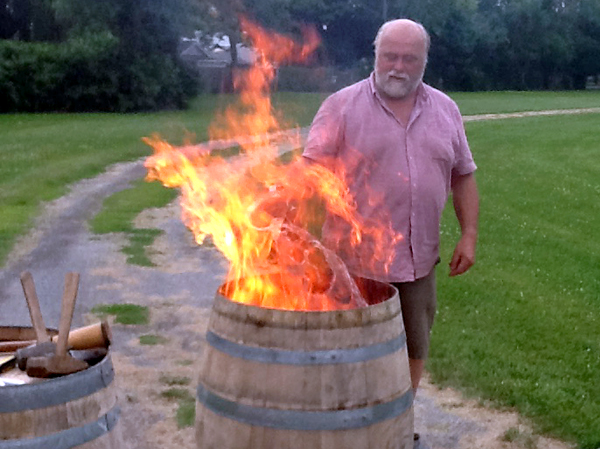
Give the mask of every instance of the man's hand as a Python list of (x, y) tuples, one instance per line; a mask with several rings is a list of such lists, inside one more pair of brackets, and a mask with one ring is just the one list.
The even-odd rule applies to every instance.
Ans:
[(455, 248), (450, 264), (450, 276), (455, 276), (465, 273), (475, 262), (475, 252), (477, 236), (477, 229), (479, 209), (479, 201), (475, 179), (473, 173), (454, 177), (452, 181), (453, 203), (454, 207), (461, 229), (462, 236)]
[(473, 266), (475, 262), (475, 258), (476, 236), (464, 235), (457, 244), (451, 260), (449, 264), (450, 268), (450, 276), (455, 276), (463, 274)]

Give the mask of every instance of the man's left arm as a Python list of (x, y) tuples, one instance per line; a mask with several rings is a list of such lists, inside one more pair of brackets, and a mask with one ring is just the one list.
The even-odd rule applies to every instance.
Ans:
[(454, 209), (461, 228), (461, 237), (455, 248), (450, 264), (450, 276), (455, 276), (465, 273), (475, 262), (475, 257), (479, 209), (479, 198), (474, 173), (470, 173), (465, 175), (458, 175), (453, 177), (451, 184)]

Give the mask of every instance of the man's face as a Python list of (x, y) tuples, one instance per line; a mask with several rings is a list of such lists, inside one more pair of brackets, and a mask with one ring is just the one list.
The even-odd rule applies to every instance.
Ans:
[(391, 29), (383, 35), (376, 50), (375, 69), (375, 81), (378, 88), (387, 96), (396, 99), (406, 98), (416, 90), (422, 79), (427, 61), (426, 44), (422, 33), (418, 30), (402, 28)]

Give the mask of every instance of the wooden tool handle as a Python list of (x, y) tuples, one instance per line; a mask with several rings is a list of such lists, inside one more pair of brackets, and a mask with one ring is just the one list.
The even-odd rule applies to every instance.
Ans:
[(26, 271), (21, 274), (20, 278), (23, 290), (27, 303), (31, 319), (36, 335), (37, 340), (39, 343), (50, 341), (50, 337), (47, 333), (40, 307), (33, 279), (31, 273)]
[(66, 356), (67, 352), (67, 346), (70, 328), (74, 311), (79, 282), (79, 273), (67, 273), (65, 277), (65, 286), (62, 299), (61, 310), (56, 351), (56, 356)]
[[(105, 320), (101, 322), (71, 330), (69, 334), (68, 342), (68, 346), (70, 349), (81, 350), (99, 347), (109, 347), (112, 341), (112, 334), (109, 325)], [(57, 341), (57, 337), (53, 337), (53, 341)]]

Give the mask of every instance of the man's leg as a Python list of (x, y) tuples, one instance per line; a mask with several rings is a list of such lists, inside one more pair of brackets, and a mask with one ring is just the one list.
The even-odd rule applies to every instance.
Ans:
[[(436, 304), (435, 267), (429, 275), (413, 282), (401, 283), (393, 283), (399, 292), (407, 342), (408, 358), (412, 387), (415, 394), (422, 378), (424, 367), (429, 351), (430, 334), (434, 319), (437, 304)], [(424, 449), (428, 447), (421, 439), (418, 433), (414, 433), (414, 449)]]
[(424, 370), (425, 360), (421, 359), (409, 359), (409, 366), (411, 377), (413, 391), (414, 389), (415, 393), (421, 381), (422, 375)]
[(437, 303), (436, 298), (435, 267), (429, 275), (413, 282), (397, 283), (392, 283), (399, 291), (407, 342), (410, 374), (413, 388), (416, 392), (423, 374), (425, 362), (428, 355), (431, 327), (432, 329)]

